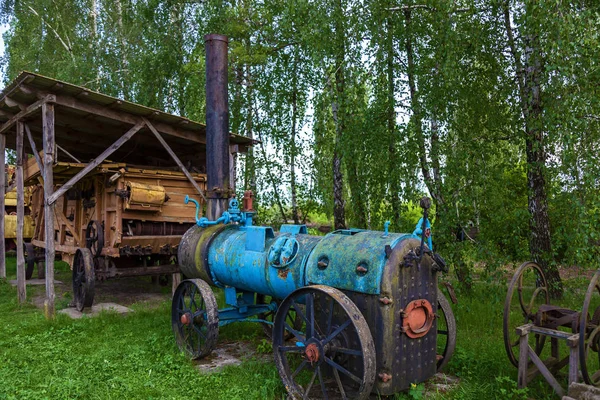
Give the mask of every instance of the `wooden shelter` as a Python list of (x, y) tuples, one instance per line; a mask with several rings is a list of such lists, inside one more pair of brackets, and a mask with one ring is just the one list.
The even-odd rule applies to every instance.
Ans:
[[(132, 190), (132, 183), (123, 179), (124, 175), (139, 174), (149, 184), (144, 173), (149, 172), (164, 180), (179, 174), (177, 180), (187, 182), (194, 194), (204, 199), (206, 152), (206, 128), (203, 124), (109, 96), (30, 72), (23, 72), (0, 93), (0, 165), (5, 164), (5, 148), (15, 149), (17, 157), (14, 183), (8, 185), (5, 168), (0, 168), (0, 193), (5, 194), (17, 187), (17, 275), (19, 299), (25, 301), (25, 266), (23, 241), (24, 189), (25, 185), (38, 185), (40, 212), (43, 207), (43, 226), (36, 226), (39, 247), (44, 249), (46, 294), (45, 309), (47, 317), (54, 314), (54, 263), (56, 250), (70, 254), (64, 247), (65, 231), (70, 229), (73, 243), (77, 247), (77, 236), (84, 234), (71, 226), (76, 222), (77, 216), (73, 216), (70, 222), (63, 211), (70, 200), (69, 195), (84, 178), (110, 172), (111, 176), (103, 176), (103, 182), (112, 179), (121, 183), (113, 188), (113, 193), (127, 189)], [(105, 201), (101, 212), (103, 218), (122, 209), (133, 214), (136, 204), (132, 207), (126, 195), (122, 195), (122, 200)], [(252, 143), (250, 139), (235, 135), (230, 135), (230, 154), (245, 152)], [(0, 278), (6, 277), (4, 236), (0, 240)], [(4, 235), (4, 213), (0, 213), (0, 235)], [(118, 250), (107, 249), (102, 255), (118, 256)], [(4, 209), (4, 196), (0, 194), (0, 209)], [(139, 208), (156, 205), (138, 204)], [(233, 170), (230, 178), (233, 183)]]

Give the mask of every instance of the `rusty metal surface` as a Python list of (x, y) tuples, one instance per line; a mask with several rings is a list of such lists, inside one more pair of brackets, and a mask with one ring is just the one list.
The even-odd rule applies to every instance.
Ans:
[(125, 205), (125, 209), (131, 209), (155, 211), (160, 210), (160, 206), (162, 206), (168, 198), (164, 187), (157, 185), (152, 185), (131, 181), (126, 181), (125, 184), (128, 194), (126, 198)]
[(428, 333), (432, 326), (434, 318), (434, 312), (431, 303), (425, 299), (418, 299), (410, 302), (401, 313), (403, 322), (402, 329), (407, 336), (413, 339), (419, 338), (426, 335)]
[(229, 225), (217, 225), (204, 228), (196, 226), (189, 229), (182, 237), (178, 250), (178, 260), (182, 273), (189, 278), (199, 278), (207, 282), (211, 285), (215, 286), (208, 263), (208, 250), (213, 239), (221, 232), (227, 229), (235, 229), (235, 226)]
[[(4, 231), (5, 239), (16, 239), (17, 215), (5, 215), (4, 218), (5, 224)], [(23, 223), (23, 238), (28, 239), (32, 238), (34, 234), (34, 229), (33, 220), (30, 215), (25, 215)]]
[(381, 282), (381, 293), (377, 295), (362, 294), (351, 291), (344, 291), (359, 308), (366, 319), (375, 343), (377, 379), (373, 391), (383, 395), (389, 395), (409, 389), (411, 384), (421, 382), (436, 374), (437, 367), (437, 322), (434, 318), (431, 328), (424, 336), (414, 339), (402, 332), (402, 312), (410, 302), (419, 299), (425, 299), (431, 304), (437, 304), (437, 273), (433, 270), (430, 257), (424, 257), (419, 270), (416, 257), (408, 267), (406, 260), (408, 254), (414, 253), (421, 243), (413, 238), (408, 238), (397, 243), (393, 248), (385, 265)]
[(227, 36), (213, 34), (205, 36), (206, 60), (206, 153), (207, 191), (208, 202), (207, 207), (207, 216), (209, 220), (216, 220), (227, 208), (227, 201), (231, 184), (230, 177), (228, 94), (228, 41)]

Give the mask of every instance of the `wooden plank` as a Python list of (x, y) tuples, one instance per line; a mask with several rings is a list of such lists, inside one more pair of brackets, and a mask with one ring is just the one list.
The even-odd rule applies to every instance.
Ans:
[(46, 282), (46, 299), (44, 305), (45, 314), (47, 319), (54, 318), (55, 312), (54, 264), (55, 255), (54, 206), (48, 200), (53, 193), (53, 165), (55, 157), (55, 121), (54, 104), (48, 103), (43, 103), (42, 108), (43, 141), (44, 153), (44, 159), (43, 157), (44, 171), (43, 175), (44, 183), (45, 247)]
[(574, 334), (571, 332), (567, 332), (556, 330), (541, 327), (535, 326), (531, 326), (530, 331), (530, 332), (540, 334), (554, 338), (562, 339), (566, 340)]
[(54, 95), (47, 95), (42, 99), (36, 102), (29, 106), (24, 110), (18, 113), (11, 118), (0, 127), (0, 134), (4, 133), (14, 125), (17, 121), (25, 118), (31, 114), (35, 112), (41, 107), (48, 102), (52, 102), (56, 99)]
[(47, 203), (51, 205), (55, 203), (58, 198), (62, 196), (86, 175), (100, 164), (118, 149), (143, 127), (143, 123), (140, 122), (133, 127), (122, 136), (101, 154), (73, 177), (47, 199)]
[[(54, 249), (60, 253), (75, 254), (78, 248), (78, 246), (64, 245), (56, 245), (55, 243)], [(31, 243), (35, 245), (34, 246), (46, 249), (46, 245), (45, 241), (38, 240), (36, 239), (32, 239)]]
[[(556, 379), (547, 368), (543, 361), (539, 357), (532, 348), (528, 345), (526, 340), (527, 349), (528, 355), (539, 370), (546, 380), (552, 387), (557, 394), (561, 397), (564, 395), (564, 390), (561, 386)], [(521, 366), (521, 364), (518, 365)]]
[(521, 389), (527, 387), (527, 370), (529, 358), (528, 355), (528, 351), (529, 347), (528, 342), (528, 330), (525, 330), (522, 335), (520, 335), (519, 349), (518, 372), (518, 388)]
[(77, 163), (81, 163), (81, 161), (79, 160), (74, 156), (66, 150), (59, 145), (57, 143), (56, 147), (72, 159)]
[(204, 200), (207, 201), (202, 190), (198, 184), (188, 171), (180, 160), (153, 125), (145, 118), (141, 118), (144, 122), (163, 146), (168, 153), (171, 157), (176, 163), (187, 178)]
[(6, 269), (5, 248), (4, 227), (5, 223), (4, 219), (5, 211), (5, 199), (6, 179), (5, 158), (6, 136), (2, 134), (0, 137), (0, 279), (6, 278)]
[[(136, 124), (140, 121), (140, 117), (127, 112), (111, 109), (105, 106), (82, 101), (72, 97), (61, 95), (56, 95), (56, 104), (103, 117), (130, 124)], [(196, 143), (206, 144), (206, 139), (197, 132), (184, 129), (180, 129), (168, 124), (155, 122), (154, 125), (157, 130), (165, 134), (189, 140)]]
[(43, 173), (43, 166), (42, 161), (38, 152), (29, 127), (27, 124), (24, 124), (25, 130), (27, 134), (28, 140), (31, 147), (32, 152), (34, 156), (38, 166), (41, 172)]
[(23, 172), (23, 155), (24, 127), (22, 122), (18, 120), (17, 124), (16, 147), (16, 171), (17, 193), (17, 230), (16, 234), (17, 258), (17, 290), (19, 303), (22, 304), (26, 302), (26, 284), (23, 235), (24, 219), (24, 195)]

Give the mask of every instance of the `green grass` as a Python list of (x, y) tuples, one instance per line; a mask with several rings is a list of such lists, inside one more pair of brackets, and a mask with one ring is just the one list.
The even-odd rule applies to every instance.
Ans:
[[(176, 348), (170, 325), (170, 304), (167, 300), (156, 307), (146, 307), (142, 304), (133, 305), (135, 312), (125, 316), (105, 313), (97, 317), (74, 320), (60, 314), (53, 322), (45, 320), (41, 311), (31, 305), (18, 306), (16, 298), (16, 289), (0, 279), (0, 399), (54, 399), (71, 398), (94, 399), (177, 399), (190, 398), (231, 399), (280, 399), (285, 397), (285, 391), (273, 363), (250, 359), (240, 366), (227, 368), (221, 373), (202, 375)], [(516, 390), (517, 370), (509, 363), (504, 350), (502, 335), (502, 309), (506, 292), (506, 286), (480, 283), (469, 297), (459, 292), (459, 304), (453, 306), (458, 328), (458, 346), (447, 372), (460, 378), (460, 383), (452, 392), (433, 394), (433, 398), (472, 399), (557, 398), (542, 378), (535, 379), (525, 391)], [(252, 324), (235, 324), (222, 328), (220, 342), (245, 340), (262, 352), (269, 348), (259, 326)], [(58, 304), (64, 307), (69, 300), (69, 294), (58, 294)], [(14, 259), (8, 257), (9, 279), (14, 277)], [(63, 264), (57, 275), (68, 281), (69, 272)], [(395, 396), (406, 400), (415, 397), (414, 393)], [(28, 288), (28, 296), (34, 296), (38, 289)]]

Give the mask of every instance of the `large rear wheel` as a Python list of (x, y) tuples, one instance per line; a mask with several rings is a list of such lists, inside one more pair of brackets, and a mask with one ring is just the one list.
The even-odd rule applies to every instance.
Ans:
[[(341, 291), (327, 286), (316, 285), (299, 289), (290, 294), (281, 304), (275, 317), (273, 332), (273, 347), (275, 362), (281, 378), (291, 398), (298, 399), (317, 398), (368, 399), (375, 380), (375, 346), (367, 322), (356, 305)], [(302, 329), (296, 329), (289, 324), (289, 314), (299, 315), (302, 320)], [(291, 332), (293, 339), (285, 340)]]

